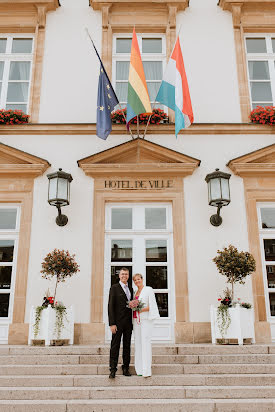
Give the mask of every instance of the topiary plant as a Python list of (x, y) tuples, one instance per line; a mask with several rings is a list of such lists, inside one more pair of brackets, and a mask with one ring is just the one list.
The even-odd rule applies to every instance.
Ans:
[(218, 254), (213, 260), (217, 267), (220, 274), (227, 277), (227, 283), (231, 283), (231, 298), (233, 302), (234, 296), (234, 284), (238, 283), (243, 284), (245, 283), (245, 278), (249, 275), (256, 270), (256, 263), (254, 257), (248, 252), (239, 252), (237, 248), (232, 245), (227, 246), (229, 247), (217, 251)]
[(47, 254), (42, 263), (42, 268), (41, 273), (43, 278), (50, 279), (56, 276), (56, 283), (54, 295), (53, 302), (55, 302), (57, 286), (59, 282), (65, 282), (66, 278), (71, 276), (79, 271), (79, 266), (75, 260), (75, 255), (71, 255), (68, 251), (56, 249), (55, 248), (52, 252)]

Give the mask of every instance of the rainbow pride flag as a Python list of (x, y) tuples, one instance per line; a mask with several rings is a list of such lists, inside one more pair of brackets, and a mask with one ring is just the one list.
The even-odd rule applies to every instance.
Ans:
[(145, 76), (139, 48), (136, 33), (134, 28), (133, 30), (133, 34), (131, 50), (131, 55), (129, 71), (128, 89), (127, 110), (127, 126), (131, 119), (143, 113), (151, 115), (152, 111), (148, 91)]
[(175, 135), (177, 136), (180, 130), (188, 127), (193, 123), (194, 119), (191, 100), (189, 90), (180, 43), (179, 38), (178, 37), (170, 59), (167, 65), (160, 88), (157, 95), (156, 100), (175, 111)]

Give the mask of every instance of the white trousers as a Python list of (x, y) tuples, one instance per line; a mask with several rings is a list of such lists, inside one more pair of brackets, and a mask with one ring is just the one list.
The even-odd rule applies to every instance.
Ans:
[(135, 366), (136, 374), (141, 376), (147, 377), (152, 375), (151, 367), (152, 361), (152, 353), (151, 340), (153, 325), (153, 321), (149, 320), (143, 320), (138, 324), (135, 318), (133, 324), (134, 337), (135, 339)]

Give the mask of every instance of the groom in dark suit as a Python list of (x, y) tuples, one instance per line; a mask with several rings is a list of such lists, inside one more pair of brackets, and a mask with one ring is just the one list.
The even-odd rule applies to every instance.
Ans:
[(130, 357), (130, 351), (132, 328), (132, 310), (126, 307), (128, 301), (133, 299), (133, 293), (132, 286), (128, 285), (129, 273), (128, 269), (122, 268), (119, 273), (120, 282), (115, 284), (110, 288), (108, 308), (109, 324), (112, 334), (112, 338), (110, 352), (110, 373), (109, 378), (114, 379), (116, 374), (121, 340), (123, 334), (123, 363), (122, 367), (124, 376), (131, 376), (129, 371)]

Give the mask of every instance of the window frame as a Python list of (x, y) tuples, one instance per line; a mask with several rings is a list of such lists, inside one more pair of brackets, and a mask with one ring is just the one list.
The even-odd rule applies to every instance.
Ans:
[(0, 203), (0, 209), (17, 209), (16, 221), (16, 225), (15, 229), (0, 229), (0, 240), (14, 240), (14, 245), (13, 262), (0, 262), (0, 266), (12, 266), (11, 280), (11, 284), (9, 289), (0, 289), (0, 294), (10, 294), (9, 301), (8, 317), (1, 317), (0, 315), (0, 320), (1, 324), (7, 323), (11, 323), (13, 314), (16, 278), (17, 266), (18, 250), (20, 230), (21, 208), (19, 204), (7, 203)]
[[(7, 39), (6, 49), (6, 53), (0, 53), (0, 62), (4, 61), (3, 79), (1, 80), (2, 86), (0, 96), (0, 109), (6, 109), (7, 105), (26, 105), (26, 111), (23, 111), (24, 113), (29, 114), (30, 107), (31, 93), (31, 89), (33, 78), (33, 65), (34, 61), (35, 41), (35, 35), (31, 33), (0, 33), (0, 39)], [(27, 102), (7, 102), (7, 98), (8, 88), (9, 82), (18, 83), (28, 83), (28, 97)], [(11, 62), (30, 62), (30, 73), (29, 80), (9, 80), (10, 68)], [(21, 38), (32, 39), (32, 49), (31, 53), (12, 53), (12, 43), (13, 39), (19, 39)], [(15, 110), (21, 110), (19, 109), (12, 109)]]
[[(272, 38), (275, 38), (275, 32), (273, 33), (245, 33), (244, 38), (244, 42), (246, 61), (246, 70), (248, 82), (248, 87), (250, 103), (251, 110), (253, 110), (253, 105), (260, 105), (269, 106), (270, 102), (263, 103), (263, 101), (259, 102), (253, 102), (250, 83), (253, 82), (270, 82), (271, 86), (272, 101), (272, 105), (275, 106), (275, 52), (272, 47)], [(270, 80), (251, 80), (249, 73), (249, 61), (261, 61), (268, 62), (269, 72), (270, 76)], [(249, 38), (261, 38), (266, 40), (266, 45), (267, 51), (264, 53), (248, 53), (246, 41)]]
[[(160, 33), (137, 33), (137, 38), (142, 60), (142, 62), (151, 61), (162, 61), (162, 78), (159, 80), (149, 80), (150, 83), (157, 83), (162, 81), (163, 75), (165, 71), (167, 62), (166, 39), (166, 34)], [(121, 61), (125, 62), (130, 61), (130, 57), (131, 53), (116, 53), (116, 42), (117, 38), (125, 38), (132, 39), (132, 33), (113, 33), (112, 62), (112, 83), (114, 87), (114, 90), (116, 90), (116, 62)], [(161, 38), (162, 42), (162, 53), (142, 53), (142, 38)], [(168, 114), (168, 107), (161, 105), (164, 111)], [(126, 107), (128, 101), (120, 103), (122, 107)], [(128, 79), (126, 80), (119, 80), (120, 83), (128, 83)], [(156, 102), (151, 101), (151, 106)]]

